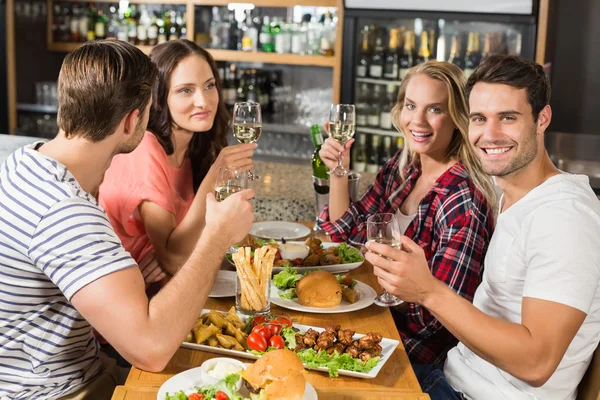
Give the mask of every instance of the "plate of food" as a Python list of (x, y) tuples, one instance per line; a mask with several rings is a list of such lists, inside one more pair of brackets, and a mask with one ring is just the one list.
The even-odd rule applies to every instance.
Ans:
[(317, 400), (318, 396), (313, 386), (306, 381), (306, 372), (299, 358), (295, 353), (285, 349), (270, 352), (250, 366), (238, 360), (230, 358), (215, 358), (205, 361), (200, 367), (187, 370), (172, 377), (161, 386), (157, 394), (157, 400), (251, 400), (285, 396), (288, 400)]
[(209, 297), (215, 298), (230, 297), (235, 296), (236, 286), (236, 272), (232, 271), (220, 270), (217, 275), (213, 284)]
[(285, 270), (273, 276), (270, 297), (271, 303), (293, 310), (312, 313), (339, 313), (356, 311), (368, 307), (373, 304), (377, 294), (374, 289), (362, 282), (354, 280), (347, 275), (340, 275), (336, 276), (327, 271), (315, 270), (301, 274), (294, 268), (286, 267)]
[(280, 239), (289, 240), (302, 238), (308, 236), (311, 232), (310, 228), (297, 223), (281, 221), (265, 221), (263, 222), (258, 222), (254, 223), (250, 231), (250, 234), (257, 237), (265, 239)]
[[(358, 268), (364, 262), (364, 258), (358, 249), (345, 243), (341, 243), (323, 242), (316, 238), (310, 238), (303, 242), (299, 241), (285, 241), (285, 243), (273, 240), (266, 240), (254, 238), (250, 238), (243, 245), (254, 249), (266, 246), (276, 248), (277, 250), (273, 267), (273, 272), (278, 273), (284, 270), (286, 266), (302, 269), (312, 269), (317, 268), (334, 273), (346, 272)], [(236, 246), (228, 252), (226, 256), (230, 263), (234, 264), (232, 260), (232, 253), (236, 251)]]
[(324, 328), (295, 324), (286, 316), (257, 316), (244, 321), (232, 308), (226, 313), (214, 310), (203, 310), (199, 319), (181, 347), (216, 353), (225, 356), (252, 359), (258, 359), (271, 351), (284, 348), (294, 351), (300, 358), (305, 368), (328, 373), (332, 378), (342, 375), (360, 378), (375, 378), (381, 369), (399, 345), (399, 341), (382, 337), (378, 332), (359, 334), (350, 329), (345, 329), (337, 325)]

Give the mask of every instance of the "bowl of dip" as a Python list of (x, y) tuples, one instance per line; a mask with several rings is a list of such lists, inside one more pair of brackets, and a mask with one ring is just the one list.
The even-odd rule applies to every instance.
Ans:
[(280, 253), (283, 260), (294, 260), (298, 258), (303, 259), (307, 257), (309, 253), (309, 247), (302, 242), (287, 242), (279, 246)]
[[(203, 385), (210, 384), (215, 384), (224, 379), (231, 374), (239, 374), (247, 367), (244, 363), (238, 360), (230, 358), (213, 358), (206, 361), (201, 365), (200, 370)], [(242, 379), (240, 379), (237, 384), (237, 389), (239, 390), (242, 383)]]

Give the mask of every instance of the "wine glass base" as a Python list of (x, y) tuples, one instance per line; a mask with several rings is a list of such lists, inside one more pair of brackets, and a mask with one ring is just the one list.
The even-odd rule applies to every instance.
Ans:
[(392, 307), (397, 306), (403, 303), (403, 300), (400, 299), (386, 292), (386, 293), (383, 294), (375, 298), (374, 304), (375, 304), (382, 307)]

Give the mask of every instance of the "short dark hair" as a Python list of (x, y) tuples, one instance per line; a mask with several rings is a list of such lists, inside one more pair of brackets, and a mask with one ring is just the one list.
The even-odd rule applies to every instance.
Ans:
[(89, 41), (65, 57), (58, 79), (58, 92), (59, 106), (57, 120), (58, 127), (64, 131), (67, 137), (82, 136), (94, 142), (102, 141), (114, 132), (122, 119), (131, 112), (138, 108), (142, 113), (149, 102), (157, 75), (157, 69), (148, 57), (141, 50), (126, 42), (113, 40)]
[(212, 128), (207, 132), (196, 132), (191, 139), (187, 154), (191, 162), (194, 192), (195, 193), (222, 149), (228, 145), (226, 136), (230, 128), (230, 115), (224, 103), (222, 92), (222, 83), (219, 78), (218, 69), (216, 64), (210, 53), (192, 41), (181, 39), (160, 44), (154, 47), (150, 54), (151, 59), (159, 70), (158, 81), (154, 88), (149, 120), (147, 130), (155, 135), (167, 155), (173, 154), (174, 146), (171, 139), (173, 123), (167, 101), (169, 90), (169, 80), (173, 72), (180, 62), (192, 55), (196, 55), (206, 60), (210, 67), (214, 77), (219, 96), (219, 103)]
[(469, 97), (472, 89), (477, 83), (504, 84), (520, 89), (526, 88), (526, 93), (527, 101), (532, 108), (533, 119), (537, 121), (539, 114), (544, 107), (550, 103), (551, 93), (551, 87), (549, 79), (545, 73), (543, 67), (533, 61), (516, 56), (496, 55), (492, 55), (483, 61), (475, 70), (468, 79), (466, 87), (467, 97)]

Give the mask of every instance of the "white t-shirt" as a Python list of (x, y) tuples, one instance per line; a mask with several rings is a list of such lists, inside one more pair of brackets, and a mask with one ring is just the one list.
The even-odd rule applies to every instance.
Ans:
[(0, 167), (0, 398), (21, 399), (56, 399), (80, 389), (101, 373), (101, 364), (97, 356), (98, 346), (90, 325), (69, 301), (73, 295), (83, 287), (108, 274), (136, 265), (114, 232), (106, 215), (94, 198), (83, 190), (65, 166), (26, 146), (13, 153)]
[(417, 215), (417, 214), (410, 215), (406, 215), (402, 212), (400, 208), (399, 207), (396, 213), (396, 216), (401, 234), (404, 234), (410, 225)]
[[(473, 304), (488, 315), (521, 324), (522, 297), (529, 297), (561, 303), (582, 311), (588, 315), (555, 372), (542, 387), (535, 388), (488, 363), (460, 343), (449, 352), (444, 371), (451, 386), (472, 399), (544, 400), (559, 399), (575, 399), (577, 387), (587, 368), (600, 339), (600, 202), (591, 189), (587, 176), (562, 174), (549, 178), (500, 215), (487, 252), (482, 284), (477, 289)], [(548, 329), (560, 329), (548, 314), (547, 319)]]

